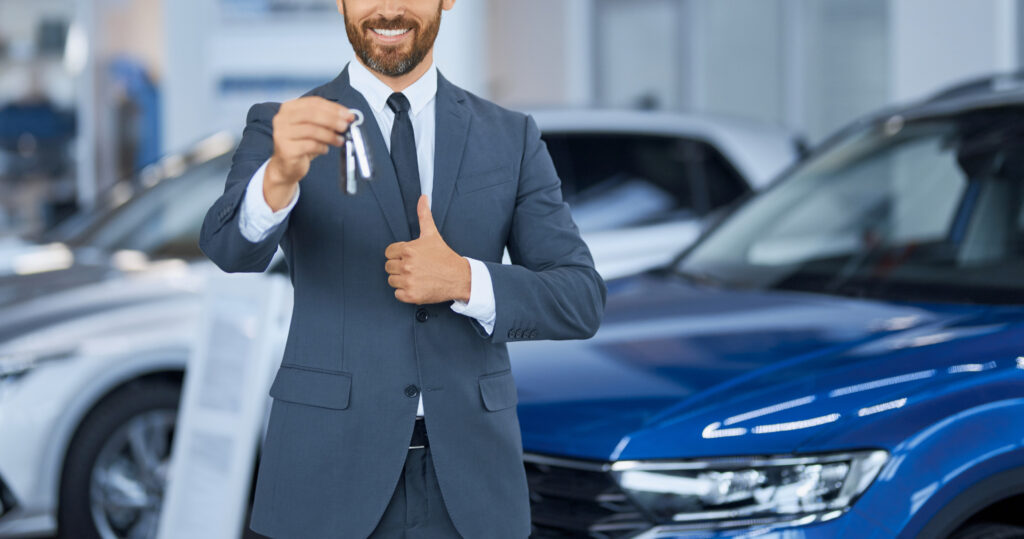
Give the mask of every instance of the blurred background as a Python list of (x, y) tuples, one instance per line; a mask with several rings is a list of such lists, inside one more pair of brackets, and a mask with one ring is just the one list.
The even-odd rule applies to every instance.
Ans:
[[(777, 393), (699, 419), (666, 445), (690, 458), (748, 450), (748, 446), (711, 446), (733, 436), (748, 444), (746, 425), (723, 427), (808, 404), (946, 374), (1022, 372), (1021, 352), (1005, 352), (1023, 339), (1024, 191), (1016, 180), (1024, 136), (1016, 119), (1023, 107), (1024, 3), (1013, 0), (460, 0), (443, 18), (434, 57), (445, 78), (492, 101), (535, 115), (562, 182), (563, 194), (605, 280), (635, 296), (601, 353), (510, 346), (522, 395), (520, 411), (526, 450), (607, 459), (619, 455), (633, 430), (563, 439), (581, 425), (606, 428), (668, 413), (678, 400), (706, 391), (706, 402), (732, 403), (714, 388), (763, 368), (874, 339), (855, 359), (879, 363), (833, 376), (808, 369), (765, 378), (766, 395), (793, 378), (821, 394)], [(353, 56), (335, 0), (0, 0), (0, 537), (155, 537), (161, 524), (165, 537), (233, 537), (247, 522), (268, 406), (267, 391), (285, 345), (291, 282), (280, 249), (264, 274), (229, 281), (197, 248), (199, 225), (223, 186), (251, 104), (289, 100), (333, 79)], [(647, 281), (740, 207), (778, 179), (795, 186), (762, 203), (763, 221), (739, 215), (673, 274), (700, 287), (732, 276), (740, 286), (808, 291), (830, 299), (808, 306), (791, 297), (678, 297), (678, 284), (660, 291)], [(658, 523), (625, 521), (640, 513), (622, 503), (585, 508), (597, 525), (536, 504), (537, 537), (623, 537)], [(196, 410), (246, 419), (212, 437), (189, 461), (198, 467), (168, 495), (168, 464), (183, 398)], [(964, 528), (971, 538), (1024, 536), (1024, 522), (1006, 505), (976, 510), (999, 521), (995, 528)], [(995, 339), (928, 358), (958, 364), (937, 366), (908, 354), (893, 362), (883, 354), (902, 347), (949, 345), (979, 335)], [(230, 513), (224, 530), (191, 535), (187, 517), (159, 523), (160, 510)], [(839, 420), (831, 408), (811, 416), (751, 428), (762, 439)], [(887, 457), (873, 451), (818, 465), (834, 474), (877, 472)], [(927, 407), (951, 416), (978, 395), (1024, 396), (1016, 379)], [(875, 417), (915, 402), (912, 393), (854, 403), (842, 416)], [(1024, 467), (1020, 436), (947, 461), (958, 472), (1012, 446)], [(939, 488), (924, 471), (916, 493), (876, 494), (880, 515), (889, 499), (914, 500), (913, 515)], [(961, 304), (1017, 306), (948, 331), (921, 329), (971, 315)], [(827, 450), (867, 445), (894, 451), (917, 429), (879, 440), (851, 435)], [(871, 280), (918, 261), (919, 288)], [(693, 323), (672, 309), (687, 303), (716, 307), (714, 323)], [(184, 373), (199, 355), (208, 363), (190, 394)], [(230, 497), (213, 487), (224, 465), (239, 491)], [(774, 455), (808, 447), (788, 438), (759, 450)], [(527, 467), (532, 486), (553, 470), (543, 459)], [(947, 302), (958, 307), (910, 308), (905, 301)], [(280, 285), (280, 303), (265, 303), (269, 282)], [(759, 479), (812, 481), (801, 471)], [(847, 536), (870, 536), (844, 516)], [(924, 429), (943, 417), (901, 421)], [(802, 524), (839, 515), (815, 510)], [(705, 506), (688, 499), (662, 510)], [(816, 491), (840, 496), (836, 480)], [(898, 331), (916, 332), (902, 340), (880, 340)], [(699, 332), (690, 341), (660, 332)], [(203, 440), (203, 427), (193, 423), (190, 440)], [(815, 386), (833, 378), (841, 390)], [(807, 262), (813, 272), (788, 271)], [(954, 455), (955, 442), (936, 453)]]
[[(713, 113), (762, 120), (782, 126), (814, 143), (857, 115), (884, 105), (922, 96), (947, 83), (980, 74), (1018, 69), (1024, 44), (1024, 9), (1014, 0), (857, 0), (599, 0), (523, 1), (468, 0), (446, 15), (437, 45), (437, 64), (450, 80), (508, 107), (613, 107)], [(167, 152), (178, 150), (221, 129), (240, 130), (252, 102), (290, 99), (334, 77), (352, 56), (334, 0), (1, 0), (0, 5), (0, 168), (5, 230), (35, 235), (76, 210), (96, 204), (98, 194), (120, 179), (128, 179)]]

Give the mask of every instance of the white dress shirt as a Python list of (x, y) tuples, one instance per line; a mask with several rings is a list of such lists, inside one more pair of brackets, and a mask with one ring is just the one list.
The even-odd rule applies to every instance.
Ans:
[[(410, 114), (416, 146), (421, 192), (428, 195), (428, 203), (432, 203), (432, 192), (434, 167), (435, 109), (437, 82), (437, 68), (432, 64), (422, 77), (402, 91), (410, 103)], [(271, 210), (263, 195), (263, 181), (268, 159), (259, 167), (250, 180), (243, 199), (239, 222), (242, 235), (249, 241), (257, 242), (262, 240), (285, 219), (296, 203), (299, 195), (300, 185), (296, 185), (295, 195), (287, 206), (277, 211)], [(492, 333), (496, 315), (492, 282), (486, 266), (478, 260), (466, 257), (471, 270), (471, 291), (469, 302), (454, 300), (451, 308), (456, 312), (476, 319), (488, 334)], [(358, 61), (351, 61), (348, 66), (350, 85), (361, 93), (371, 108), (389, 151), (391, 130), (395, 114), (387, 105), (387, 99), (394, 91), (375, 76)], [(423, 402), (420, 394), (417, 415), (423, 416)]]

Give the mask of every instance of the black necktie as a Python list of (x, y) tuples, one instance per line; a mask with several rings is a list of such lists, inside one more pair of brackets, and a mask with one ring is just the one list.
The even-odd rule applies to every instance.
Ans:
[(395, 92), (388, 98), (387, 104), (395, 114), (391, 135), (390, 151), (403, 201), (412, 239), (419, 238), (418, 216), (416, 208), (421, 189), (419, 177), (414, 133), (409, 114), (410, 104), (407, 98), (401, 93)]

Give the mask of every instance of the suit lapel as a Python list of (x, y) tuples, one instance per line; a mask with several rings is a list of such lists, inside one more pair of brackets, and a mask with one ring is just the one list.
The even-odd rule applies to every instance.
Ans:
[(358, 109), (364, 113), (364, 121), (360, 127), (369, 145), (374, 169), (374, 178), (367, 182), (360, 182), (360, 187), (368, 184), (382, 210), (389, 227), (396, 241), (409, 241), (411, 237), (397, 178), (387, 147), (374, 116), (373, 112), (363, 96), (349, 85), (347, 66), (338, 76), (325, 87), (324, 97), (350, 108)]
[[(435, 131), (434, 174), (431, 198), (431, 212), (439, 230), (444, 233), (443, 224), (450, 203), (468, 135), (471, 117), (464, 104), (465, 95), (438, 72), (437, 94), (435, 100)], [(324, 87), (323, 97), (350, 107), (363, 111), (365, 118), (361, 127), (370, 146), (374, 167), (374, 180), (367, 182), (383, 212), (388, 225), (397, 241), (409, 241), (411, 237), (397, 178), (385, 141), (371, 110), (364, 97), (349, 84), (347, 65), (338, 76)]]
[(439, 231), (444, 235), (443, 225), (461, 163), (471, 120), (471, 115), (464, 104), (465, 96), (460, 90), (449, 82), (438, 72), (438, 78), (435, 117), (435, 133), (434, 174), (432, 191), (431, 212)]

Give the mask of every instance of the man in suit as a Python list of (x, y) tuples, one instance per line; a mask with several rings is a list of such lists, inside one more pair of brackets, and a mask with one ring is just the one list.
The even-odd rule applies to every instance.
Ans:
[[(269, 393), (273, 400), (262, 450), (250, 527), (261, 534), (280, 538), (447, 537), (520, 539), (530, 534), (530, 509), (516, 406), (518, 399), (505, 343), (518, 340), (589, 338), (596, 332), (603, 314), (606, 288), (561, 196), (559, 179), (533, 118), (500, 107), (451, 84), (433, 66), (433, 44), (443, 11), (452, 9), (455, 0), (337, 0), (356, 58), (333, 80), (283, 104), (262, 102), (252, 107), (222, 193), (205, 215), (198, 245), (225, 272), (263, 272), (280, 244), (284, 253), (296, 296), (285, 351)], [(371, 151), (375, 179), (361, 183), (355, 197), (342, 192), (341, 136), (355, 116), (351, 108), (364, 113), (363, 131)], [(512, 264), (500, 263), (507, 246)]]

